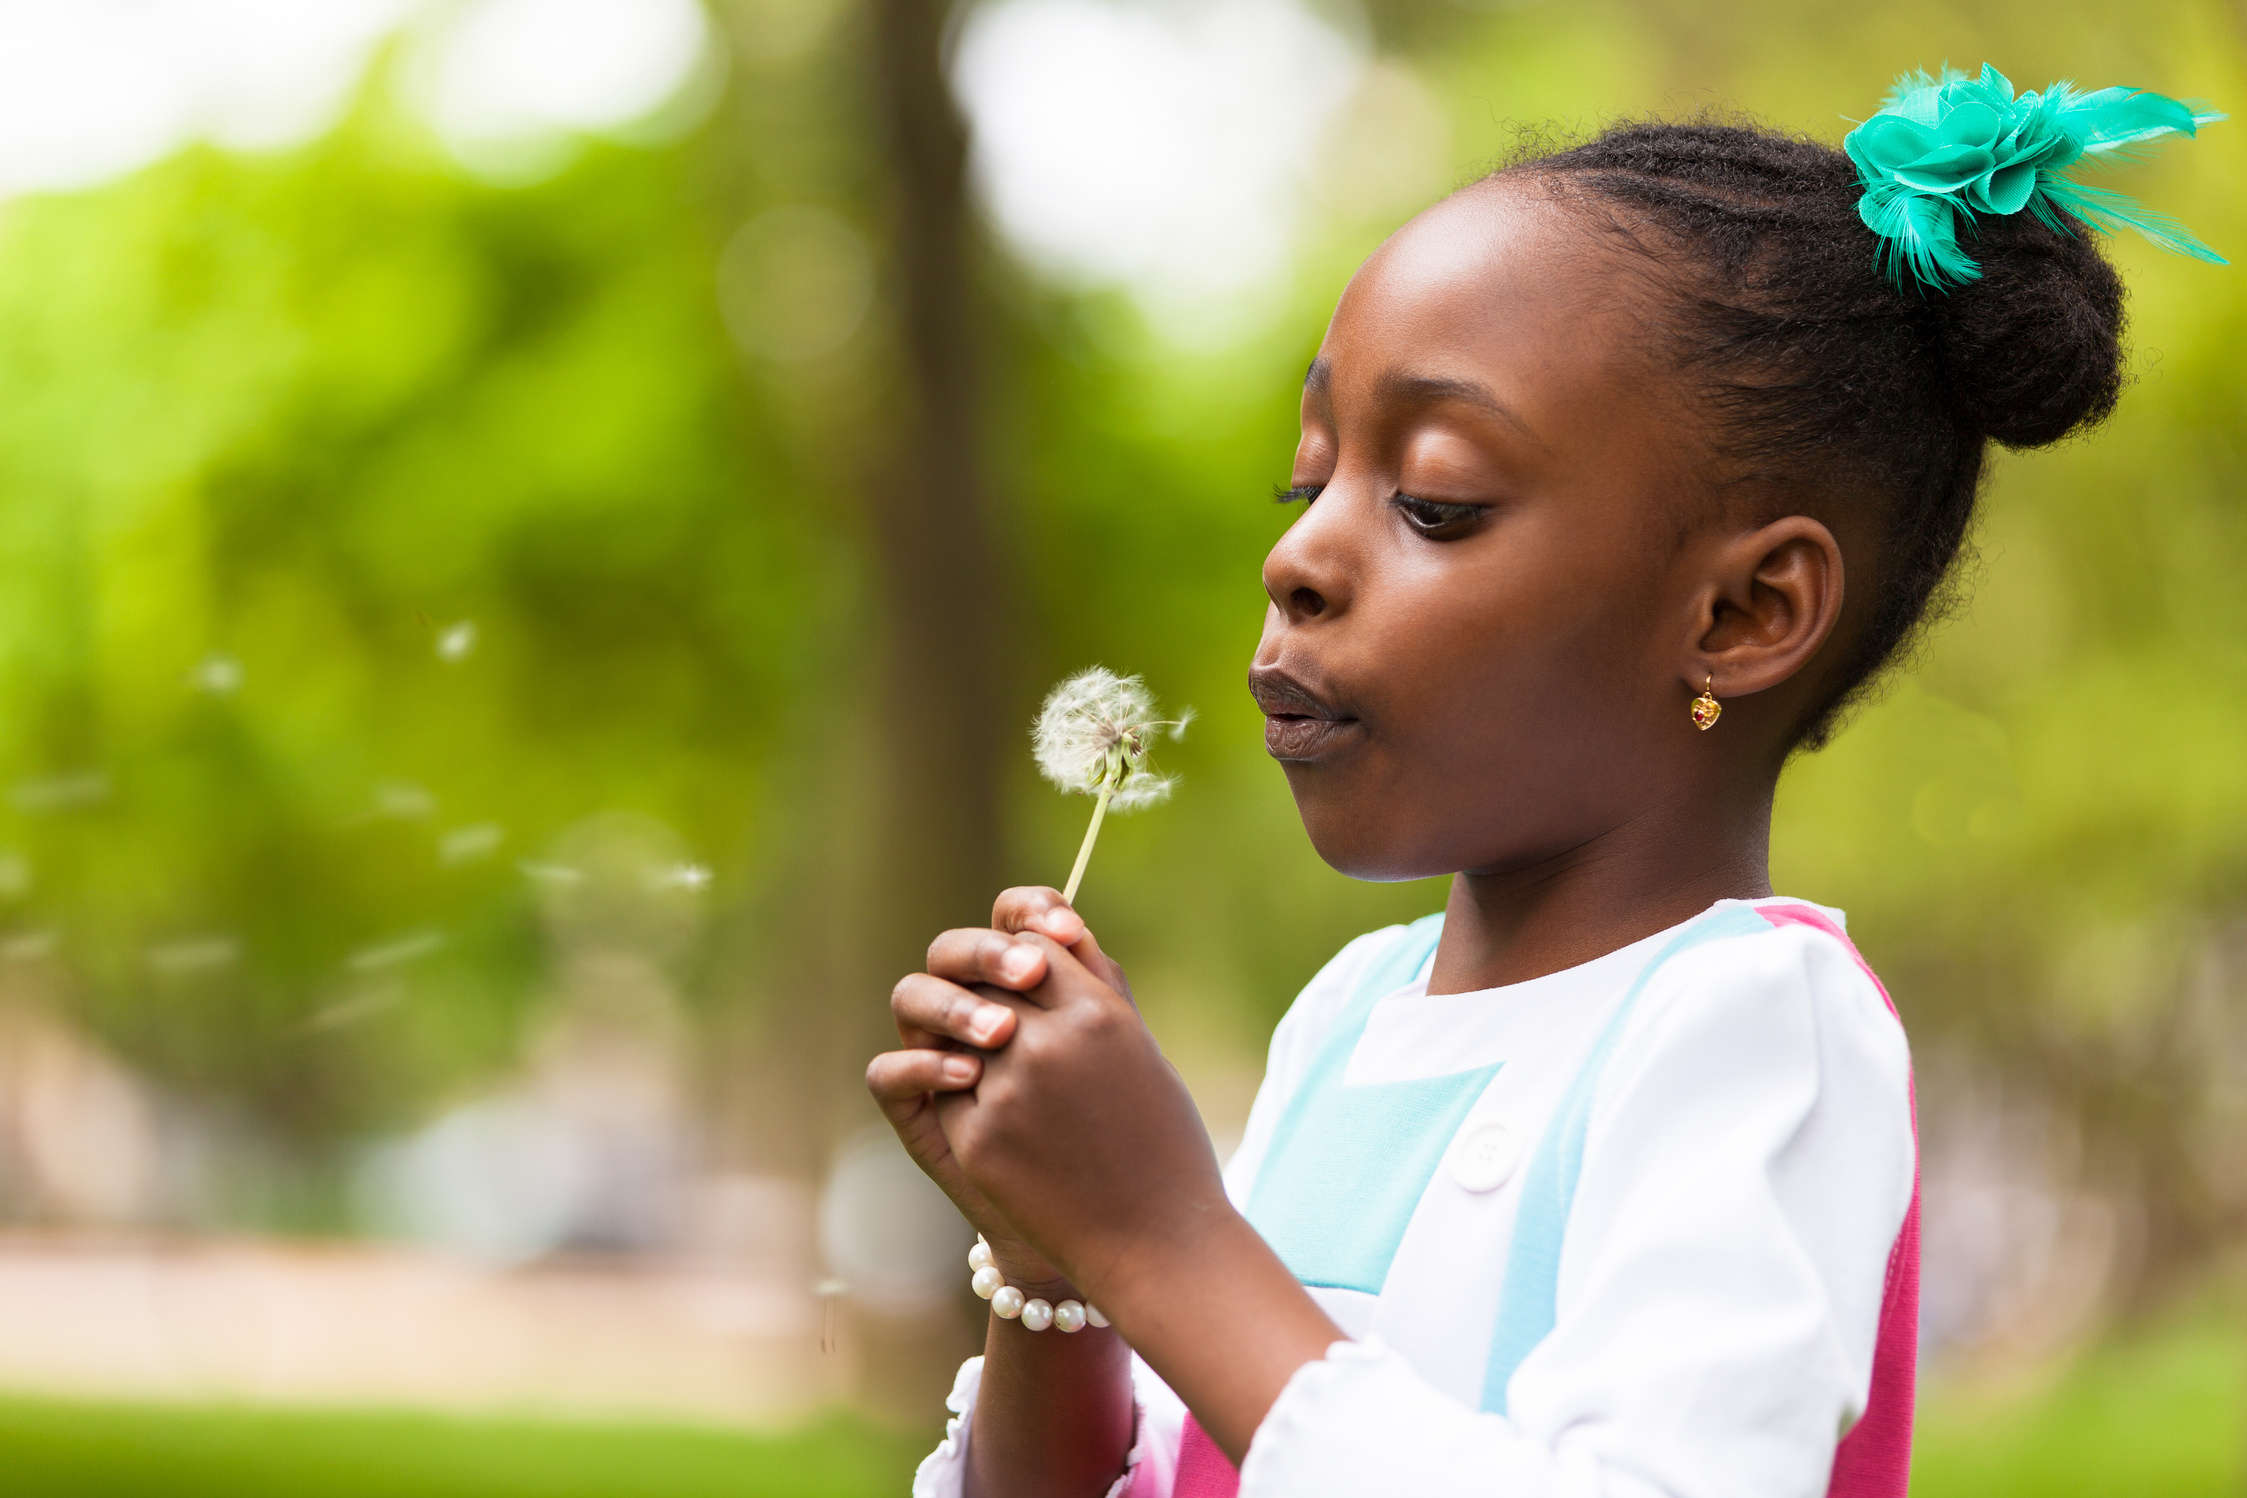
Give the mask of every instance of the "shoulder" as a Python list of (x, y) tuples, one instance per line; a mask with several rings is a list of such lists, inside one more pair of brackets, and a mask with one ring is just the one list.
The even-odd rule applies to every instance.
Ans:
[(1798, 901), (1768, 901), (1725, 904), (1691, 926), (1649, 973), (1633, 1027), (1708, 1011), (1807, 1008), (1863, 1031), (1873, 1042), (1902, 1044), (1902, 1026), (1878, 978), (1847, 937), (1840, 912)]
[(1620, 1088), (1651, 1074), (1682, 1068), (1694, 1072), (1724, 1059), (1716, 1071), (1754, 1085), (1892, 1098), (1896, 1123), (1909, 1127), (1910, 1057), (1904, 1030), (1878, 979), (1849, 941), (1839, 912), (1790, 900), (1726, 904), (1695, 924), (1650, 972), (1621, 1036), (1608, 1080)]

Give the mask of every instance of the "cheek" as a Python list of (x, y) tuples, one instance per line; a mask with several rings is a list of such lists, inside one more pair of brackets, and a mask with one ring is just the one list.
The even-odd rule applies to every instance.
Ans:
[(1658, 581), (1623, 559), (1567, 536), (1540, 546), (1532, 535), (1516, 545), (1492, 548), (1455, 566), (1397, 578), (1394, 599), (1368, 599), (1367, 621), (1382, 638), (1377, 648), (1386, 660), (1410, 665), (1393, 673), (1396, 700), (1391, 704), (1398, 727), (1433, 736), (1570, 740), (1598, 731), (1644, 689), (1660, 607)]
[(1314, 839), (1344, 871), (1371, 877), (1413, 877), (1535, 856), (1574, 845), (1631, 802), (1630, 786), (1654, 782), (1634, 760), (1644, 743), (1657, 607), (1651, 582), (1524, 549), (1502, 559), (1394, 578), (1360, 598), (1366, 713), (1375, 728), (1349, 783), (1316, 788), (1298, 778), (1298, 791), (1327, 792), (1327, 839), (1306, 799)]

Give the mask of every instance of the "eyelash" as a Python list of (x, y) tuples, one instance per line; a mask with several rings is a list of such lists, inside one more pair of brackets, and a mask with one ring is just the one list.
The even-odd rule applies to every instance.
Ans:
[[(1437, 502), (1400, 494), (1393, 501), (1416, 531), (1433, 538), (1440, 538), (1442, 533), (1479, 518), (1484, 507), (1478, 505)], [(1299, 485), (1290, 487), (1275, 487), (1274, 501), (1283, 504), (1316, 502), (1325, 485)]]

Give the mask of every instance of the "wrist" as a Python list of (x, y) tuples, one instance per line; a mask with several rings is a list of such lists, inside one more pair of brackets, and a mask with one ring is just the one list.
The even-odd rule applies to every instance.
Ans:
[(1210, 1271), (1240, 1260), (1244, 1255), (1271, 1254), (1260, 1234), (1222, 1193), (1177, 1213), (1168, 1222), (1133, 1239), (1127, 1251), (1114, 1254), (1090, 1277), (1103, 1308), (1125, 1323), (1174, 1301), (1180, 1285), (1204, 1280)]
[(1055, 1277), (1018, 1283), (1009, 1279), (987, 1240), (980, 1237), (968, 1256), (973, 1294), (988, 1301), (994, 1318), (1001, 1321), (1018, 1319), (1025, 1331), (1040, 1332), (1056, 1328), (1065, 1335), (1092, 1329), (1106, 1329), (1110, 1324), (1100, 1312), (1086, 1304), (1067, 1280)]
[(1017, 1240), (986, 1240), (991, 1263), (1000, 1270), (1006, 1283), (1020, 1288), (1025, 1295), (1057, 1300), (1063, 1298), (1082, 1298), (1073, 1284), (1055, 1267), (1035, 1251)]

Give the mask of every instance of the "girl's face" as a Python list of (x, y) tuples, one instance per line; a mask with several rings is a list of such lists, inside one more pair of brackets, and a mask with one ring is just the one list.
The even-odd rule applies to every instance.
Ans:
[(1269, 555), (1262, 576), (1271, 602), (1250, 681), (1313, 842), (1327, 862), (1356, 878), (1389, 879), (1521, 869), (1583, 849), (1679, 790), (1696, 745), (1680, 663), (1694, 644), (1692, 578), (1687, 575), (1704, 451), (1649, 346), (1635, 286), (1587, 231), (1533, 193), (1502, 183), (1477, 186), (1430, 209), (1385, 243), (1347, 287), (1305, 384), (1292, 482), (1310, 503)]

